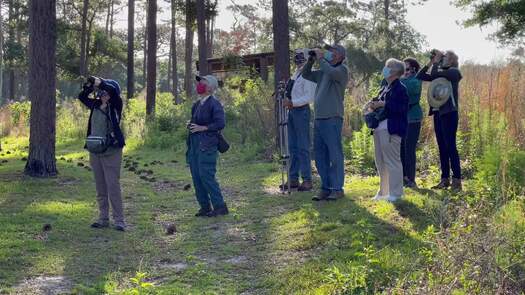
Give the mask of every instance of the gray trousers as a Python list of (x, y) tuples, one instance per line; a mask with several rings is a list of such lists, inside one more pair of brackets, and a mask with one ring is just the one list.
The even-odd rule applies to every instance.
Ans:
[(387, 129), (374, 131), (375, 161), (380, 178), (380, 188), (377, 195), (384, 196), (389, 196), (401, 197), (403, 194), (403, 169), (400, 154), (401, 137), (396, 135), (390, 135)]
[(94, 175), (96, 186), (97, 196), (97, 200), (99, 208), (99, 219), (103, 221), (109, 220), (109, 202), (111, 204), (113, 219), (116, 223), (124, 223), (123, 204), (121, 195), (120, 178), (122, 155), (122, 148), (117, 152), (108, 156), (100, 156), (96, 154), (90, 153), (90, 162)]

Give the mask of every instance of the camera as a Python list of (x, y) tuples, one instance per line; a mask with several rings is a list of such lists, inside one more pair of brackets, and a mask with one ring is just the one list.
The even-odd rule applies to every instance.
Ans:
[(314, 50), (310, 50), (312, 49), (308, 50), (308, 55), (311, 57), (316, 57), (316, 51)]

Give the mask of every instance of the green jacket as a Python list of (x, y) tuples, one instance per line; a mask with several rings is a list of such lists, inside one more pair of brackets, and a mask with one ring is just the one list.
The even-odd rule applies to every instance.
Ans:
[(341, 63), (334, 66), (330, 64), (322, 58), (319, 62), (320, 66), (319, 70), (312, 71), (314, 60), (309, 60), (303, 69), (302, 74), (303, 78), (311, 81), (317, 83), (314, 102), (314, 109), (315, 119), (324, 119), (337, 117), (344, 118), (344, 103), (343, 105), (345, 91), (349, 78), (349, 72), (348, 68), (345, 64)]
[(409, 123), (412, 122), (420, 122), (423, 117), (423, 113), (422, 108), (420, 104), (421, 95), (422, 91), (422, 81), (415, 78), (415, 76), (410, 76), (412, 77), (404, 78), (400, 79), (401, 83), (403, 83), (407, 90), (409, 98), (409, 102), (408, 119)]

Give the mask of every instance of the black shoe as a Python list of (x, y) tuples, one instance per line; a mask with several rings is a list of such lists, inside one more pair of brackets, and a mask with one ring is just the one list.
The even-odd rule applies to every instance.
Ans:
[(431, 188), (434, 189), (445, 189), (449, 187), (450, 185), (450, 180), (447, 178), (443, 178), (445, 179), (441, 179), (440, 183), (439, 183), (433, 187)]
[[(299, 186), (299, 181), (297, 180), (291, 180), (290, 183), (290, 189), (297, 189)], [(284, 191), (284, 190), (288, 190), (288, 182), (280, 185), (279, 184), (279, 188)]]
[(313, 187), (312, 182), (310, 181), (303, 181), (303, 183), (298, 187), (298, 191), (302, 192), (311, 191)]
[(330, 195), (330, 192), (321, 190), (317, 195), (312, 198), (313, 201), (318, 201), (327, 200)]
[(125, 227), (121, 225), (115, 225), (114, 228), (115, 230), (124, 232), (125, 231)]
[(332, 192), (327, 198), (328, 201), (334, 201), (340, 199), (344, 197), (344, 191), (334, 191), (336, 192)]
[(407, 180), (407, 184), (406, 182), (405, 187), (413, 189), (417, 189), (418, 187), (415, 181), (409, 180)]
[(228, 209), (226, 205), (223, 206), (225, 207), (221, 207), (216, 209), (212, 211), (207, 214), (208, 217), (214, 217), (222, 215), (228, 215), (229, 213)]
[(204, 217), (208, 216), (209, 213), (212, 212), (210, 209), (202, 209), (202, 208), (194, 215), (197, 217)]
[(104, 221), (98, 220), (100, 221), (97, 221), (91, 224), (91, 227), (94, 228), (105, 228), (109, 227), (109, 221)]
[(461, 179), (456, 178), (452, 178), (451, 188), (453, 192), (458, 192), (462, 191), (462, 183)]

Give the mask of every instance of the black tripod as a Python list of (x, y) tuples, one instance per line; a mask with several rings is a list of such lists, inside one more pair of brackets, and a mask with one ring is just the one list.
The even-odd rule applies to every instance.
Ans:
[(284, 101), (286, 98), (286, 81), (280, 81), (278, 85), (276, 96), (276, 117), (278, 136), (279, 153), (281, 165), (281, 192), (290, 194), (291, 192), (290, 181), (289, 177), (290, 165), (290, 158), (288, 142), (288, 111), (285, 106)]

